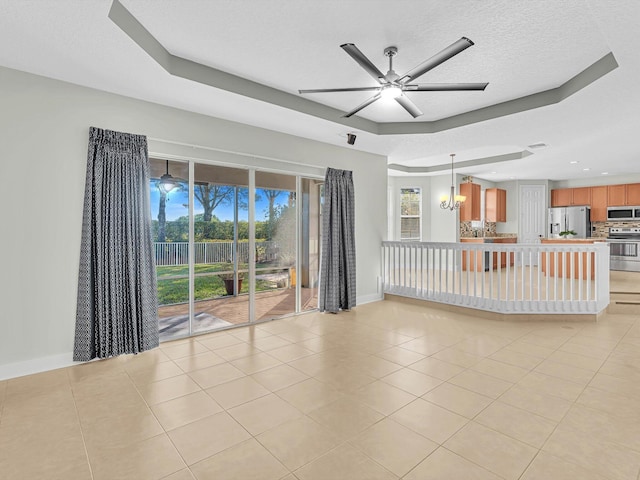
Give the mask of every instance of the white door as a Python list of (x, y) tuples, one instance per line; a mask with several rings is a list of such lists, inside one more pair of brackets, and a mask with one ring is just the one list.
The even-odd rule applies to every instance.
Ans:
[[(538, 243), (540, 238), (545, 235), (546, 219), (546, 185), (521, 185), (519, 192), (520, 199), (519, 204), (519, 228), (518, 239), (519, 243)], [(525, 258), (525, 265), (529, 265), (529, 259)], [(537, 265), (537, 259), (533, 258), (533, 265)]]

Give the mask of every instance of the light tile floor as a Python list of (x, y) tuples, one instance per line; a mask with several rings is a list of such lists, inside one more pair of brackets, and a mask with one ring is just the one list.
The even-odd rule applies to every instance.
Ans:
[(639, 480), (640, 464), (640, 315), (606, 315), (597, 323), (508, 322), (487, 320), (393, 300), (364, 305), (336, 315), (314, 313), (163, 344), (160, 348), (135, 356), (125, 356), (0, 382), (0, 479), (169, 479), (174, 480), (233, 479), (288, 480), (389, 479), (423, 480), (444, 479), (580, 479)]

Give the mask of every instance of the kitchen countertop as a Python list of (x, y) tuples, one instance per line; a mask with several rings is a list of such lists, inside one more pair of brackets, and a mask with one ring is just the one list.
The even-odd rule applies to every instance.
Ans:
[(490, 244), (497, 243), (510, 243), (512, 244), (517, 242), (517, 237), (513, 236), (514, 237), (509, 237), (499, 236), (501, 237), (493, 236), (486, 236), (484, 237), (461, 237), (460, 240), (461, 243), (474, 243), (479, 244), (486, 243)]
[(563, 238), (542, 238), (540, 243), (574, 243), (572, 244), (587, 243), (602, 242), (606, 240), (601, 238), (571, 238), (567, 239)]
[(492, 240), (499, 239), (513, 239), (518, 237), (514, 235), (512, 236), (493, 236), (465, 237), (460, 237), (461, 240), (477, 239), (481, 240), (482, 239), (494, 239)]

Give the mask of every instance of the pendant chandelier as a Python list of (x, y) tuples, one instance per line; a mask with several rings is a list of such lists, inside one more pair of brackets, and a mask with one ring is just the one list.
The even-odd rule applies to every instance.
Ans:
[(452, 211), (459, 209), (466, 199), (466, 197), (462, 195), (455, 195), (455, 187), (454, 176), (453, 163), (455, 154), (450, 154), (451, 158), (451, 181), (450, 194), (449, 196), (445, 195), (441, 196), (440, 201), (441, 201), (440, 206), (443, 209), (448, 209)]

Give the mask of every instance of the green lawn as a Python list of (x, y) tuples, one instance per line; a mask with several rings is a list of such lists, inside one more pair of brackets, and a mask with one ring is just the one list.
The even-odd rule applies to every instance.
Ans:
[[(158, 305), (168, 305), (188, 302), (189, 285), (188, 280), (188, 266), (157, 266), (158, 300)], [(227, 295), (223, 280), (217, 275), (207, 275), (203, 276), (195, 276), (194, 285), (195, 290), (194, 297), (196, 301), (211, 299)], [(201, 264), (195, 265), (195, 274), (202, 274), (233, 270), (233, 266), (227, 263)], [(256, 291), (274, 290), (273, 282), (257, 279), (256, 284)], [(249, 286), (248, 281), (243, 281), (241, 286), (240, 293), (248, 293)], [(239, 266), (239, 270), (245, 270), (249, 267), (245, 264)], [(272, 266), (263, 264), (256, 264), (258, 268)], [(181, 278), (171, 278), (177, 276), (184, 276)]]

